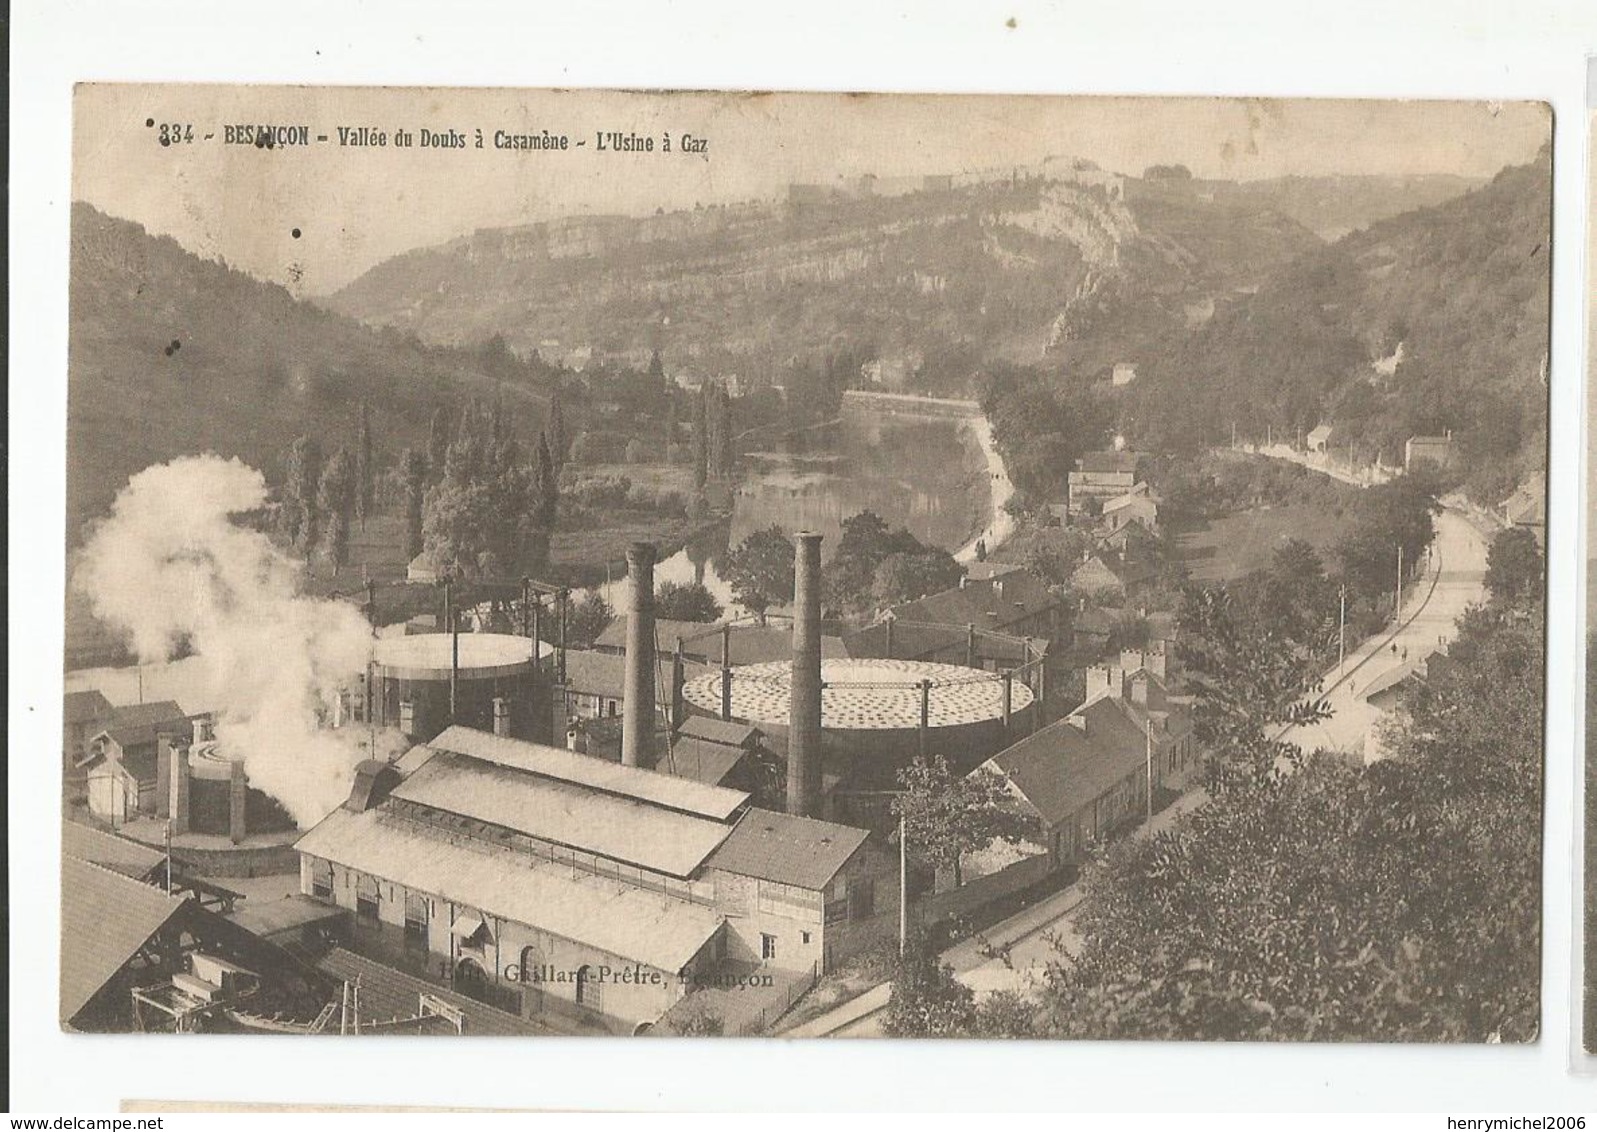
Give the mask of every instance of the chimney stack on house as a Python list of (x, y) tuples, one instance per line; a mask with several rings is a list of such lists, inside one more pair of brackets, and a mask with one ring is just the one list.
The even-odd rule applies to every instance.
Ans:
[(626, 642), (621, 758), (623, 765), (646, 768), (653, 766), (653, 750), (655, 701), (654, 674), (655, 661), (654, 570), (657, 550), (653, 544), (638, 542), (630, 545), (626, 551), (630, 597)]
[(822, 688), (821, 673), (821, 534), (802, 530), (796, 534), (794, 606), (787, 775), (787, 811), (793, 815), (817, 817), (820, 805)]

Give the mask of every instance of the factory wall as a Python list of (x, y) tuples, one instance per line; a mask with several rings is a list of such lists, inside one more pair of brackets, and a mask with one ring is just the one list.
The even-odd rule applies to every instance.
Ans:
[[(688, 983), (675, 972), (661, 972), (575, 941), (389, 881), (302, 855), (299, 886), (303, 894), (328, 901), (353, 913), (352, 946), (378, 961), (437, 980), (447, 980), (465, 964), (479, 971), (490, 989), (486, 998), (492, 1005), (530, 1017), (564, 1018), (619, 1034), (630, 1034), (642, 1023), (653, 1023), (684, 995)], [(481, 915), (492, 937), (470, 942), (456, 937), (452, 925), (466, 912)], [(689, 964), (689, 973), (707, 969), (717, 960), (718, 938)], [(407, 910), (426, 912), (425, 939), (406, 932)], [(375, 918), (359, 908), (361, 894), (375, 894)], [(317, 872), (331, 883), (318, 892)], [(522, 982), (523, 963), (536, 978)], [(454, 985), (459, 993), (474, 994), (457, 980)]]
[[(511, 676), (473, 677), (469, 670), (462, 670), (457, 681), (457, 723), (489, 732), (494, 731), (494, 698), (503, 696), (509, 704), (512, 737), (550, 743), (552, 707), (545, 682), (536, 679), (530, 671)], [(382, 725), (401, 728), (401, 704), (408, 700), (412, 706), (412, 723), (407, 733), (418, 742), (430, 741), (450, 725), (448, 676), (438, 679), (416, 679), (385, 675), (379, 671), (375, 689), (377, 718)]]

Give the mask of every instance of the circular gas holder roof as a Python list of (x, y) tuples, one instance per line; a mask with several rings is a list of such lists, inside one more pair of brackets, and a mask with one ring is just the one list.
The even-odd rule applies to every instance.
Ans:
[[(381, 638), (374, 642), (373, 658), (386, 676), (408, 679), (448, 679), (452, 661), (451, 633), (430, 633), (418, 635)], [(459, 665), (462, 673), (471, 676), (513, 675), (525, 671), (532, 657), (532, 642), (530, 638), (506, 634), (486, 633), (460, 633), (459, 638)], [(544, 641), (541, 645), (540, 655), (546, 657), (553, 654), (553, 647)]]
[[(930, 681), (929, 727), (949, 727), (1000, 719), (1003, 713), (1003, 682), (999, 674), (956, 665), (901, 660), (837, 658), (822, 660), (822, 728), (840, 730), (901, 730), (918, 728), (921, 716), (921, 681)], [(789, 661), (740, 666), (732, 670), (731, 715), (751, 723), (785, 724), (789, 722), (791, 674)], [(687, 701), (717, 716), (721, 708), (721, 675), (718, 671), (690, 680), (683, 689)], [(1012, 680), (1011, 709), (1018, 712), (1034, 700), (1030, 688), (1019, 678)]]

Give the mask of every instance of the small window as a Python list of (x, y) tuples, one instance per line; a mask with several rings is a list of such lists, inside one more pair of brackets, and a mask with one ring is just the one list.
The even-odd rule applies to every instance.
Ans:
[(331, 899), (333, 891), (333, 867), (330, 861), (318, 859), (312, 859), (310, 863), (311, 881), (311, 894), (315, 897), (323, 899)]
[(776, 959), (776, 948), (777, 940), (774, 935), (762, 933), (761, 938), (761, 954), (762, 960), (768, 961)]
[(811, 933), (808, 931), (801, 931), (801, 940), (803, 944), (807, 945), (811, 943)]
[(428, 941), (429, 909), (426, 897), (415, 893), (407, 893), (405, 900), (405, 914), (404, 939), (407, 946), (412, 949), (426, 950)]

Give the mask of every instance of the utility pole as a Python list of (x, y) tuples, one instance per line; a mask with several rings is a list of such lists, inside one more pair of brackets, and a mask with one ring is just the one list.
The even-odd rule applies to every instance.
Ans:
[(1153, 766), (1154, 746), (1151, 719), (1145, 720), (1146, 758), (1147, 788), (1146, 793), (1147, 822), (1151, 828), (1153, 814)]
[(1403, 549), (1400, 543), (1397, 549), (1397, 566), (1393, 623), (1395, 627), (1400, 621), (1403, 575)]
[(165, 855), (165, 889), (168, 896), (172, 895), (172, 868), (171, 864), (172, 844), (172, 836), (170, 819), (165, 823), (163, 836)]
[(1346, 611), (1346, 585), (1342, 584), (1339, 588), (1339, 624), (1338, 635), (1339, 653), (1338, 672), (1339, 676), (1343, 674), (1345, 667), (1345, 633)]
[(900, 858), (900, 883), (899, 952), (902, 959), (907, 949), (907, 853), (906, 820), (901, 812), (899, 824)]

